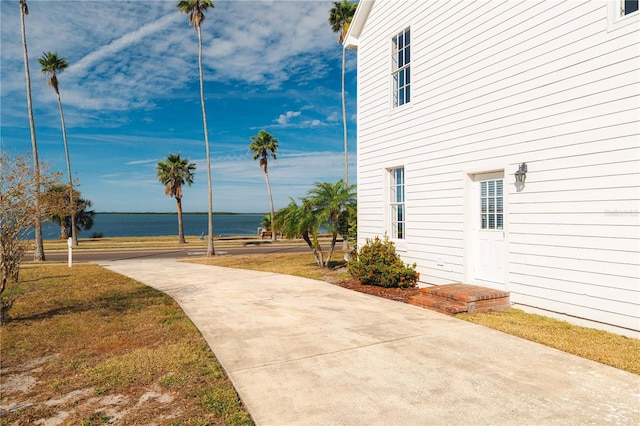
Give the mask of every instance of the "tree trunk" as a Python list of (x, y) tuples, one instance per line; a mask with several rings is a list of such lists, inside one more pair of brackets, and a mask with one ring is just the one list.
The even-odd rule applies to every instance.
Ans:
[(324, 261), (322, 251), (315, 247), (313, 247), (313, 252), (316, 262), (319, 267), (324, 267)]
[(207, 256), (211, 256), (215, 255), (215, 251), (213, 241), (214, 236), (213, 231), (213, 205), (212, 188), (211, 167), (207, 120), (205, 103), (203, 74), (202, 63), (202, 42), (201, 29), (200, 25), (197, 25), (198, 43), (198, 60), (199, 66), (200, 92), (202, 111), (204, 132), (206, 153), (207, 167), (208, 191), (208, 231)]
[(270, 185), (269, 176), (267, 170), (265, 166), (264, 171), (265, 177), (268, 191), (270, 206), (270, 211), (271, 229), (272, 233), (271, 234), (271, 238), (272, 242), (278, 241), (277, 240), (276, 231), (273, 226), (274, 222), (274, 215), (275, 217), (274, 207)]
[(35, 203), (36, 217), (34, 225), (35, 241), (34, 260), (39, 261), (45, 261), (45, 256), (43, 244), (40, 203), (40, 173), (37, 144), (36, 142), (35, 123), (33, 112), (31, 91), (30, 76), (25, 26), (25, 20), (24, 20), (26, 4), (20, 3), (21, 13), (21, 26), (24, 60), (27, 94), (27, 103), (33, 155), (35, 182), (35, 190), (36, 196)]
[(183, 226), (182, 209), (181, 198), (176, 197), (177, 203), (178, 228), (178, 234), (179, 244), (185, 244), (186, 242), (184, 236)]
[(312, 245), (312, 250), (318, 266), (323, 267), (325, 266), (324, 259), (321, 246), (318, 240), (317, 234), (315, 232), (311, 235)]
[(337, 239), (337, 234), (335, 231), (332, 236), (332, 240), (331, 245), (329, 249), (328, 255), (326, 261), (325, 267), (329, 267), (330, 260), (332, 256)]
[(303, 240), (308, 244), (309, 248), (313, 250), (313, 245), (309, 237), (309, 236), (308, 232), (304, 231), (302, 235)]
[(58, 90), (56, 89), (57, 96), (61, 120), (61, 124), (66, 161), (69, 185), (69, 193), (71, 220), (70, 234), (72, 238), (73, 247), (78, 245), (76, 222), (76, 207), (74, 199), (73, 186), (73, 180), (71, 172), (70, 159), (66, 132), (66, 128), (60, 94)]
[[(344, 150), (344, 182), (345, 190), (348, 190), (348, 142), (347, 129), (346, 110), (345, 87), (345, 72), (346, 50), (343, 42), (342, 63), (342, 102), (343, 124)], [(342, 246), (343, 250), (349, 250), (349, 243), (347, 237), (343, 235), (343, 242)]]
[(342, 104), (343, 126), (344, 152), (344, 181), (345, 189), (348, 188), (348, 142), (347, 129), (346, 110), (345, 87), (345, 72), (346, 50), (343, 44), (342, 61)]

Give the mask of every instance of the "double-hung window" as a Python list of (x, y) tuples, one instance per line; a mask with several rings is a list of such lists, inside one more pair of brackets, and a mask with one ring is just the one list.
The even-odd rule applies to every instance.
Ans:
[(406, 212), (405, 205), (405, 186), (404, 167), (390, 169), (390, 200), (389, 204), (390, 208), (390, 233), (392, 239), (405, 239), (405, 229), (406, 220), (405, 216)]
[(392, 40), (392, 61), (393, 107), (398, 107), (410, 102), (410, 64), (411, 60), (410, 49), (410, 28), (407, 28), (394, 36)]

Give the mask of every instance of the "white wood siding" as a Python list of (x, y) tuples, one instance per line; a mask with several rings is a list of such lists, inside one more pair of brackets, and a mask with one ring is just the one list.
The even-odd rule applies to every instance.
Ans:
[[(358, 165), (359, 241), (385, 234), (385, 169), (404, 165), (406, 179), (407, 239), (396, 244), (406, 262), (417, 262), (422, 281), (433, 284), (469, 281), (468, 174), (504, 170), (505, 180), (507, 263), (507, 287), (514, 302), (638, 331), (640, 326), (640, 48), (638, 18), (608, 32), (609, 9), (604, 1), (510, 1), (466, 2), (377, 0), (358, 39)], [(391, 107), (391, 36), (411, 26), (411, 103), (396, 109)], [(527, 162), (528, 172), (524, 190), (516, 191), (513, 174), (521, 162)]]

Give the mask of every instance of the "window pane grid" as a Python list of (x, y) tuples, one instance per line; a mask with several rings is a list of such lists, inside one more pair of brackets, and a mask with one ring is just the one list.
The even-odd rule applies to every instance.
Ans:
[(504, 225), (503, 210), (503, 180), (480, 181), (480, 205), (481, 229), (503, 229)]
[(393, 39), (393, 46), (394, 50), (393, 59), (393, 103), (394, 107), (400, 106), (410, 102), (410, 61), (411, 57), (410, 52), (410, 29), (408, 28), (398, 34)]
[(391, 180), (390, 185), (390, 210), (391, 224), (390, 228), (391, 238), (398, 239), (405, 239), (405, 199), (404, 176), (404, 167), (390, 170), (390, 176)]

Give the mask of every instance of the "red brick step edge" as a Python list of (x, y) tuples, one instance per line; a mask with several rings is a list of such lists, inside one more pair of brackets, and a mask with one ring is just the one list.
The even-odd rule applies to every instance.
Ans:
[(450, 315), (464, 312), (473, 313), (504, 310), (510, 307), (509, 292), (492, 289), (484, 287), (457, 283), (444, 285), (434, 286), (421, 289), (421, 294), (411, 297), (408, 302), (413, 305), (429, 309)]

